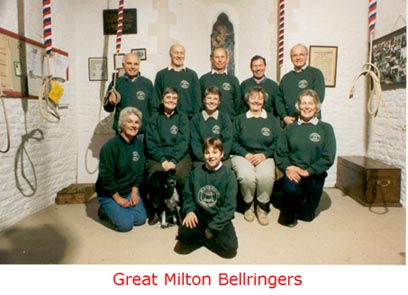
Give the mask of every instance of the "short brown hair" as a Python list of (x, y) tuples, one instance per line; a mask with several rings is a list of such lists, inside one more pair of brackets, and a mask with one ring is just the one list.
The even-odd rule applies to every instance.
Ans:
[(223, 144), (221, 140), (217, 138), (208, 137), (210, 138), (206, 138), (203, 143), (203, 150), (202, 148), (203, 153), (211, 147), (215, 149), (218, 149), (222, 154), (223, 152)]

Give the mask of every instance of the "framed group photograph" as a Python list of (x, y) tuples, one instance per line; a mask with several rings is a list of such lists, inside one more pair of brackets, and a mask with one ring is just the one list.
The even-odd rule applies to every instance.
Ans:
[(146, 48), (138, 48), (137, 49), (133, 49), (132, 48), (131, 53), (137, 54), (135, 55), (139, 56), (140, 60), (147, 60), (147, 55)]
[(337, 60), (337, 55), (338, 47), (336, 46), (309, 46), (309, 65), (320, 69), (324, 75), (325, 83), (325, 87), (335, 87), (336, 85)]
[(88, 61), (89, 81), (104, 81), (108, 80), (107, 67), (107, 58), (105, 57), (90, 57), (89, 56)]
[(400, 29), (373, 41), (372, 56), (372, 62), (378, 69), (380, 73), (380, 77), (381, 85), (383, 89), (406, 87), (406, 49), (407, 45), (406, 36), (406, 26)]

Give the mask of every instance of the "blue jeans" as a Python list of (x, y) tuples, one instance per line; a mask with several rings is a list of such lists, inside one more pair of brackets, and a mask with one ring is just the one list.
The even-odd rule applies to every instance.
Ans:
[[(126, 232), (132, 230), (133, 226), (143, 225), (146, 221), (146, 212), (141, 196), (139, 203), (135, 206), (130, 207), (126, 208), (120, 206), (113, 198), (109, 197), (102, 197), (98, 196), (98, 200), (101, 207), (105, 212), (117, 231), (122, 232)], [(130, 193), (125, 196), (129, 201), (131, 193)]]

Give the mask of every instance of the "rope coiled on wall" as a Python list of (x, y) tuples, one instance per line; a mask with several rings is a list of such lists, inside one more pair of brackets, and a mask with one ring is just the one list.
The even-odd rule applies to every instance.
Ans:
[[(377, 0), (368, 0), (369, 4), (368, 15), (369, 41), (369, 58), (368, 62), (362, 66), (361, 71), (357, 74), (352, 83), (352, 86), (349, 93), (349, 100), (353, 97), (355, 89), (356, 84), (360, 77), (366, 76), (370, 78), (371, 86), (369, 90), (368, 100), (367, 105), (367, 112), (372, 116), (373, 122), (376, 117), (380, 109), (381, 104), (382, 100), (382, 91), (380, 77), (380, 72), (376, 66), (372, 62), (373, 36), (376, 22), (376, 18)], [(385, 103), (384, 108), (387, 118), (387, 127), (385, 131), (380, 134), (374, 127), (374, 132), (378, 135), (385, 135), (389, 127), (389, 116)]]

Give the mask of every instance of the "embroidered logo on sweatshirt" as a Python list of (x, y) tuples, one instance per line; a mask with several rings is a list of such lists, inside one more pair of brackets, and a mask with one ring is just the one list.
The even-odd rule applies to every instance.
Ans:
[(140, 156), (138, 152), (137, 151), (133, 151), (132, 154), (132, 159), (135, 163), (136, 162), (140, 159)]
[(212, 133), (214, 134), (218, 134), (216, 135), (220, 134), (220, 129), (219, 125), (214, 125), (212, 128)]
[(136, 94), (136, 98), (139, 100), (145, 100), (146, 94), (142, 91), (137, 91)]
[(180, 83), (180, 87), (184, 89), (188, 89), (190, 84), (189, 83), (188, 81), (184, 80), (183, 79)]
[(222, 84), (222, 86), (223, 90), (228, 91), (230, 91), (232, 87), (230, 83), (226, 82)]
[(170, 133), (174, 135), (176, 135), (178, 132), (178, 127), (176, 125), (172, 125), (170, 128)]
[(271, 135), (271, 132), (269, 128), (265, 127), (261, 129), (261, 134), (266, 137), (267, 137)]
[(318, 133), (314, 132), (310, 134), (309, 137), (310, 141), (315, 142), (319, 142), (321, 141), (321, 137)]
[(220, 196), (220, 192), (217, 189), (217, 188), (212, 185), (207, 185), (203, 187), (198, 191), (198, 201), (203, 207), (207, 208), (211, 208), (215, 206)]
[(308, 85), (308, 81), (306, 80), (300, 80), (298, 83), (298, 87), (302, 89), (306, 88)]

